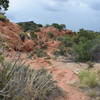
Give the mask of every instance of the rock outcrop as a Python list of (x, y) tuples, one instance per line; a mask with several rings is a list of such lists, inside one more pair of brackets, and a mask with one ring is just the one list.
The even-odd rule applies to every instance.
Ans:
[[(54, 40), (51, 36), (53, 35), (54, 38), (58, 37), (56, 36), (61, 36), (66, 34), (73, 35), (73, 32), (70, 30), (62, 30), (60, 31), (56, 28), (52, 26), (46, 27), (40, 27), (39, 31), (35, 32), (36, 36), (37, 34), (37, 39), (35, 39), (31, 40), (31, 36), (30, 38), (25, 38), (25, 41), (22, 41), (20, 35), (20, 33), (24, 30), (22, 30), (21, 26), (20, 26), (17, 24), (11, 22), (7, 19), (6, 21), (0, 21), (0, 37), (4, 38), (6, 41), (6, 42), (9, 46), (10, 47), (14, 49), (14, 50), (23, 51), (28, 51), (28, 52), (33, 50), (33, 48), (41, 46), (41, 47), (43, 46), (47, 46), (48, 48), (47, 50), (51, 52), (56, 49), (59, 45), (60, 44), (59, 42)], [(28, 36), (27, 32), (26, 33)]]
[(22, 31), (21, 30), (20, 26), (16, 25), (18, 24), (13, 23), (8, 20), (6, 21), (2, 22), (4, 21), (0, 21), (0, 34), (1, 38), (5, 39), (5, 40), (9, 46), (10, 46), (14, 49), (20, 49), (20, 48), (22, 44), (21, 40), (18, 34)]

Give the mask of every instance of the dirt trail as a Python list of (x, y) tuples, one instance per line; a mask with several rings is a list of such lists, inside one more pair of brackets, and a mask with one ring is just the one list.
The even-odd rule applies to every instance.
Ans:
[[(60, 63), (59, 65), (60, 61), (57, 65), (57, 62), (54, 63), (54, 61), (52, 65), (50, 65), (45, 61), (42, 59), (38, 59), (36, 60), (32, 62), (31, 63), (31, 59), (29, 62), (32, 68), (36, 68), (37, 69), (43, 67), (47, 68), (52, 74), (54, 79), (55, 79), (60, 87), (64, 89), (64, 90), (67, 94), (67, 98), (64, 100), (88, 100), (90, 99), (86, 96), (85, 95), (84, 93), (80, 92), (77, 88), (73, 87), (68, 83), (73, 82), (77, 80), (78, 80), (78, 78), (76, 74), (69, 68), (65, 67), (62, 67)], [(64, 64), (63, 62), (62, 64)], [(72, 64), (73, 66), (73, 63)]]
[(57, 82), (58, 85), (66, 92), (67, 96), (65, 99), (66, 100), (89, 100), (89, 98), (83, 93), (78, 90), (78, 88), (74, 87), (68, 83), (73, 82), (77, 80), (78, 80), (78, 78), (76, 74), (74, 73), (75, 69), (74, 67), (77, 66), (76, 69), (80, 68), (80, 64), (68, 63), (58, 62), (53, 60), (53, 62), (51, 59), (50, 63), (42, 58), (32, 59), (27, 58), (25, 53), (23, 54), (21, 54), (21, 58), (25, 60), (23, 61), (26, 61), (27, 64), (31, 66), (31, 68), (38, 69), (42, 68), (43, 67), (47, 69), (52, 73), (53, 77)]

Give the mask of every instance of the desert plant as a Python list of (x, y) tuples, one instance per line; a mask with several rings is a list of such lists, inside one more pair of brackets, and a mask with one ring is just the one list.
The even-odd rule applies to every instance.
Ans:
[(5, 49), (9, 48), (7, 42), (8, 41), (1, 36), (3, 35), (0, 35), (0, 54), (2, 54), (3, 53)]
[(100, 45), (99, 47), (100, 40), (98, 39), (93, 38), (95, 39), (93, 40), (88, 40), (84, 37), (81, 37), (79, 42), (78, 43), (74, 43), (73, 48), (75, 52), (77, 55), (76, 59), (79, 61), (85, 62), (88, 61), (93, 61), (94, 60), (95, 61), (96, 60), (96, 56), (95, 56), (97, 52), (100, 53), (99, 49), (100, 51)]
[(44, 41), (40, 40), (39, 41), (38, 39), (37, 44), (40, 48), (41, 49), (45, 50), (46, 48), (47, 50), (48, 46)]
[(7, 17), (2, 14), (0, 14), (0, 21), (4, 21), (2, 22), (6, 21), (7, 18), (5, 18)]
[(73, 37), (69, 35), (62, 35), (64, 36), (57, 37), (57, 40), (61, 42), (58, 48), (59, 49), (55, 51), (54, 54), (55, 55), (60, 56), (58, 55), (62, 56), (66, 56), (65, 57), (68, 55), (72, 54), (72, 49), (71, 49), (73, 45), (73, 41), (74, 35)]
[(95, 91), (91, 91), (89, 94), (90, 97), (92, 98), (96, 98), (97, 95)]
[(73, 39), (74, 43), (73, 48), (77, 56), (76, 57), (77, 60), (80, 61), (84, 62), (88, 61), (92, 61), (94, 59), (93, 56), (94, 55), (96, 54), (94, 53), (96, 49), (97, 47), (98, 49), (98, 45), (100, 40), (99, 33), (97, 32), (87, 30), (81, 29), (77, 34), (74, 39), (74, 41)]
[(98, 77), (96, 73), (97, 72), (93, 72), (88, 70), (84, 70), (80, 72), (79, 71), (78, 77), (79, 75), (80, 82), (82, 86), (91, 87), (92, 88), (98, 86), (99, 80), (98, 82)]
[(47, 53), (42, 49), (37, 48), (37, 49), (33, 51), (33, 55), (34, 54), (38, 57), (46, 57), (47, 55)]
[(88, 64), (88, 68), (93, 68), (94, 66), (94, 62), (90, 61), (88, 61), (87, 64)]
[(30, 32), (28, 31), (36, 32), (40, 31), (40, 27), (42, 27), (42, 25), (40, 24), (36, 24), (35, 22), (31, 21), (27, 22), (24, 22), (16, 23), (21, 26), (24, 32)]
[(64, 35), (60, 37), (59, 36), (57, 40), (61, 41), (61, 45), (64, 45), (66, 47), (72, 47), (73, 43), (73, 40), (74, 36), (66, 35)]
[(92, 60), (92, 56), (91, 52), (93, 51), (91, 51), (94, 45), (93, 45), (92, 41), (88, 40), (84, 41), (86, 40), (84, 40), (80, 41), (78, 44), (74, 44), (73, 49), (74, 47), (74, 50), (77, 55), (76, 59), (79, 61), (85, 62), (91, 60)]
[(77, 32), (78, 36), (78, 37), (76, 38), (80, 40), (82, 36), (83, 37), (86, 39), (90, 40), (94, 40), (96, 38), (97, 34), (97, 32), (92, 31), (88, 30), (80, 29), (78, 33)]
[(24, 42), (26, 37), (26, 33), (25, 32), (21, 32), (19, 35), (22, 41)]
[(53, 80), (51, 75), (47, 70), (43, 69), (37, 70), (29, 69), (29, 66), (25, 66), (25, 65), (20, 63), (15, 60), (15, 62), (5, 62), (4, 59), (1, 63), (0, 61), (0, 99), (3, 100), (56, 100), (54, 99), (58, 97), (58, 98), (63, 96), (63, 91), (57, 86), (55, 81)]
[(65, 29), (66, 27), (66, 25), (64, 24), (60, 24), (54, 23), (50, 26), (52, 26), (56, 28), (60, 31)]
[(53, 32), (47, 32), (47, 34), (49, 38), (53, 38), (54, 36)]
[(67, 49), (64, 45), (60, 45), (58, 49), (58, 51), (57, 49), (54, 53), (54, 55), (59, 56), (66, 56), (67, 54)]
[(31, 32), (30, 35), (32, 40), (37, 39), (37, 35), (33, 32)]

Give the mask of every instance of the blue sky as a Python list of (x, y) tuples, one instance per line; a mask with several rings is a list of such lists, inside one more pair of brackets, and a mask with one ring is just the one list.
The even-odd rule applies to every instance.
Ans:
[(73, 31), (77, 31), (78, 29), (83, 28), (91, 30), (100, 31), (100, 0), (10, 0), (10, 6), (7, 12), (7, 16), (13, 21), (15, 22), (32, 21), (32, 20), (38, 23), (40, 23), (44, 25), (46, 24), (57, 23), (62, 24), (66, 24), (66, 26), (68, 29), (72, 29)]

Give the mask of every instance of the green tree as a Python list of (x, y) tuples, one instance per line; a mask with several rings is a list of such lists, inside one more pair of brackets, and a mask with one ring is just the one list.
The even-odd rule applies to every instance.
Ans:
[(73, 47), (75, 52), (76, 52), (78, 61), (83, 61), (84, 62), (92, 60), (95, 60), (96, 59), (96, 55), (98, 51), (98, 55), (100, 51), (99, 49), (100, 45), (99, 47), (100, 41), (99, 33), (97, 32), (87, 30), (81, 29), (80, 30), (77, 34), (76, 38), (74, 39), (74, 43)]
[(53, 26), (59, 30), (60, 31), (66, 29), (66, 25), (64, 24), (60, 24), (54, 23), (50, 26)]
[(9, 4), (9, 0), (0, 0), (0, 10), (8, 10)]

